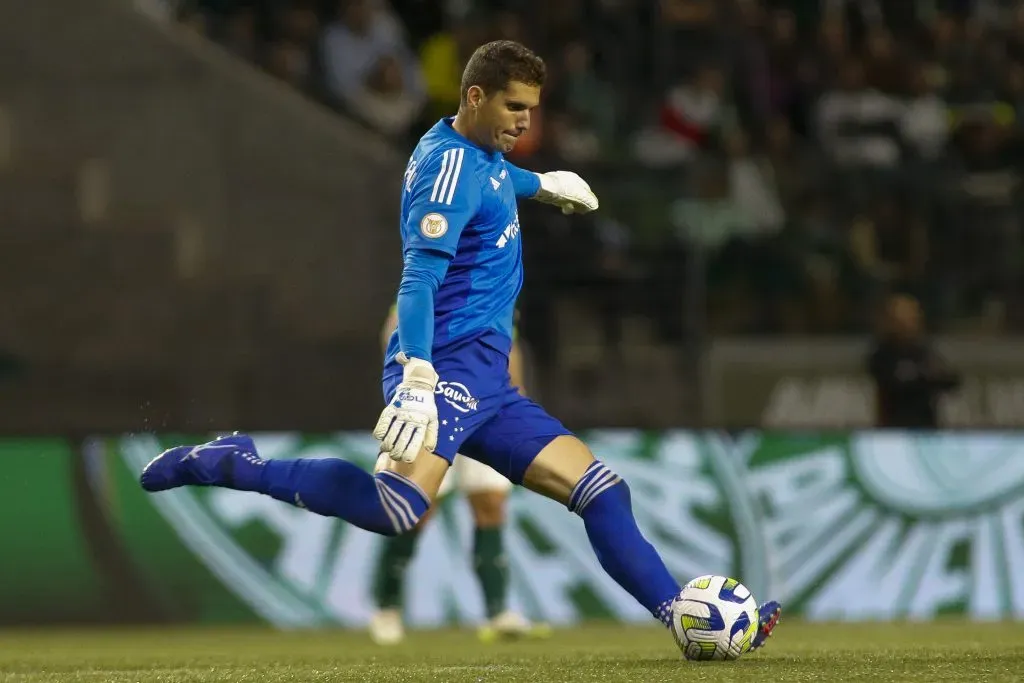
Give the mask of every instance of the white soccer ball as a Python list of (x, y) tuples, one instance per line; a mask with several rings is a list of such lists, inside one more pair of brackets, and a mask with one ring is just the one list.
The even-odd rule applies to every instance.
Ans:
[(722, 576), (706, 575), (694, 579), (686, 584), (673, 604), (671, 630), (685, 658), (689, 660), (735, 660), (749, 650), (758, 626), (758, 614), (756, 601), (748, 589), (736, 580)]

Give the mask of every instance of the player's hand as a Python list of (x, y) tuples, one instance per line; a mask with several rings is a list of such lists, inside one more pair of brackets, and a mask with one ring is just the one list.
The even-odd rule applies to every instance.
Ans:
[(422, 448), (432, 452), (436, 448), (438, 433), (438, 417), (433, 393), (439, 377), (430, 363), (424, 360), (406, 357), (404, 353), (399, 353), (396, 359), (404, 367), (403, 382), (398, 386), (392, 399), (381, 415), (373, 432), (374, 437), (381, 442), (380, 452), (385, 453), (393, 460), (410, 463), (415, 460)]
[(553, 171), (536, 175), (540, 178), (540, 189), (533, 198), (538, 201), (560, 207), (564, 214), (585, 213), (596, 210), (599, 206), (599, 201), (587, 182), (582, 179), (578, 174), (570, 171)]

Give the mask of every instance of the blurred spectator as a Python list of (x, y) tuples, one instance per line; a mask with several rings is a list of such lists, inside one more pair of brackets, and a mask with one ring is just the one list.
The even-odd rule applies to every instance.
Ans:
[(795, 206), (803, 198), (810, 196), (821, 182), (822, 170), (818, 157), (813, 150), (804, 145), (799, 144), (787, 119), (783, 117), (775, 117), (769, 121), (766, 127), (765, 156), (780, 200), (785, 209)]
[(865, 167), (893, 167), (901, 161), (899, 126), (903, 111), (898, 101), (866, 83), (863, 63), (851, 57), (843, 66), (838, 87), (827, 92), (819, 102), (817, 115), (818, 137), (825, 151), (838, 166), (848, 168)]
[(876, 388), (876, 424), (880, 427), (933, 429), (938, 427), (938, 400), (942, 394), (957, 387), (959, 383), (958, 376), (947, 367), (925, 338), (921, 310), (917, 300), (905, 295), (894, 295), (886, 303), (882, 329), (867, 360), (867, 366)]
[(387, 134), (400, 135), (405, 133), (424, 105), (425, 90), (418, 62), (406, 44), (401, 25), (373, 0), (341, 0), (337, 19), (327, 27), (321, 40), (327, 90), (341, 104), (367, 124)]
[(617, 103), (614, 90), (598, 76), (594, 69), (593, 56), (589, 47), (584, 41), (574, 40), (566, 45), (562, 51), (560, 69), (555, 84), (558, 106), (574, 124), (573, 129), (592, 137), (604, 145), (611, 145), (615, 138), (617, 118)]
[(238, 57), (250, 61), (257, 61), (260, 51), (256, 12), (250, 7), (241, 7), (230, 14), (227, 18), (225, 23), (223, 41), (224, 46)]
[(725, 81), (723, 72), (715, 66), (706, 65), (699, 68), (693, 76), (669, 89), (660, 108), (658, 126), (642, 131), (636, 142), (636, 152), (641, 162), (653, 166), (693, 161), (702, 147), (710, 146), (717, 138), (730, 116), (725, 98)]
[(267, 57), (267, 68), (271, 73), (303, 90), (312, 90), (315, 86), (313, 61), (320, 27), (318, 18), (311, 2), (294, 2), (280, 10), (275, 17), (274, 38), (269, 45)]
[(777, 232), (785, 222), (786, 216), (780, 200), (773, 170), (764, 156), (752, 154), (746, 134), (737, 129), (728, 134), (725, 143), (726, 150), (729, 160), (729, 180), (730, 194), (736, 205), (754, 221), (760, 231), (769, 232)]
[(905, 68), (905, 55), (898, 54), (892, 33), (885, 26), (872, 26), (868, 31), (864, 40), (865, 70), (866, 81), (881, 92), (896, 97), (902, 95), (906, 83)]
[(1024, 63), (1013, 63), (1008, 65), (1002, 89), (1001, 99), (1012, 108), (1014, 125), (1016, 129), (1015, 134), (1019, 139), (1024, 132)]
[(444, 116), (452, 115), (457, 111), (461, 101), (461, 78), (463, 67), (475, 48), (483, 41), (483, 27), (476, 22), (467, 20), (455, 23), (451, 30), (443, 30), (429, 37), (422, 46), (420, 56), (426, 91), (429, 101), (426, 117), (431, 123)]
[(918, 65), (910, 70), (910, 97), (900, 125), (900, 133), (914, 154), (919, 158), (929, 161), (935, 161), (943, 153), (949, 134), (949, 115), (945, 101), (939, 96), (936, 85), (930, 82), (928, 72), (923, 65)]
[(852, 222), (849, 236), (851, 253), (864, 279), (866, 300), (870, 305), (878, 299), (873, 294), (901, 289), (920, 292), (929, 255), (928, 251), (929, 245), (927, 229), (923, 221), (894, 195), (875, 198), (869, 211)]

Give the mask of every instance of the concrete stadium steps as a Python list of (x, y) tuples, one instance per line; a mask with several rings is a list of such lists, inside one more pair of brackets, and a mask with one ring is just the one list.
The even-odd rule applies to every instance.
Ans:
[(0, 242), (0, 282), (10, 284), (18, 282), (39, 284), (45, 280), (47, 287), (74, 295), (82, 281), (120, 283), (126, 291), (137, 283), (158, 282), (169, 283), (176, 277), (173, 260), (173, 236), (169, 234), (120, 231), (113, 233), (95, 233), (79, 230), (60, 234), (29, 232), (18, 232), (4, 236)]
[(2, 245), (15, 233), (29, 230), (35, 234), (60, 235), (70, 233), (79, 222), (79, 207), (75, 189), (76, 181), (73, 173), (61, 173), (53, 172), (34, 174), (20, 173), (0, 173), (0, 223), (3, 227)]

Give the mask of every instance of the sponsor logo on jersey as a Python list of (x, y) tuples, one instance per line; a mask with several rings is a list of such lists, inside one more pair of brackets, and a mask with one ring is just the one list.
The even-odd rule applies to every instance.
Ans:
[(436, 239), (441, 237), (447, 232), (448, 228), (447, 220), (443, 215), (433, 212), (425, 215), (421, 220), (420, 225), (420, 229), (423, 236), (432, 239)]
[(460, 412), (467, 413), (478, 409), (478, 400), (472, 396), (471, 392), (463, 383), (456, 382), (439, 381), (435, 390), (435, 394), (442, 396), (446, 403), (447, 403)]
[(503, 248), (511, 241), (518, 237), (520, 230), (520, 223), (518, 215), (516, 215), (515, 219), (506, 226), (496, 243), (496, 245), (499, 249)]

